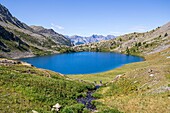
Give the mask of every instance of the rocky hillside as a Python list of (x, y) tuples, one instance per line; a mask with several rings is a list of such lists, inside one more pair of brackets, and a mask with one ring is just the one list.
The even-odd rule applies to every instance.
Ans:
[(60, 44), (71, 46), (70, 40), (69, 40), (64, 36), (58, 33), (57, 33), (52, 29), (47, 29), (41, 26), (30, 26), (33, 30), (35, 32), (39, 34), (41, 34), (47, 37), (50, 37), (55, 43)]
[(76, 35), (72, 36), (68, 37), (70, 36), (65, 36), (71, 40), (72, 44), (76, 45), (85, 44), (97, 42), (104, 40), (109, 40), (115, 38), (115, 36), (111, 35), (104, 36), (102, 35), (93, 35), (89, 37), (85, 37)]
[(73, 47), (75, 51), (112, 51), (124, 53), (128, 54), (139, 55), (151, 54), (152, 53), (158, 52), (165, 49), (170, 47), (170, 22), (162, 26), (148, 32), (142, 33), (136, 33), (136, 32), (128, 34), (123, 35), (111, 40), (98, 42), (96, 43), (86, 44)]
[(21, 22), (16, 18), (12, 16), (12, 14), (8, 11), (7, 7), (6, 9), (3, 5), (0, 5), (0, 50), (0, 57), (15, 58), (28, 57), (38, 55), (42, 55), (56, 53), (64, 52), (71, 44), (71, 41), (63, 36), (55, 32), (51, 29), (46, 29), (41, 27), (41, 29), (36, 29), (34, 25), (34, 27), (30, 27), (27, 25)]
[(20, 28), (29, 29), (30, 30), (29, 26), (28, 26), (20, 21), (16, 18), (12, 16), (12, 15), (7, 8), (0, 4), (0, 21), (7, 23), (10, 23)]

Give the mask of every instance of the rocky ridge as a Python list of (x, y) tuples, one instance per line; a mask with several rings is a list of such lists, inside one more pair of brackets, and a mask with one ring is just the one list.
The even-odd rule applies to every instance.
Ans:
[(5, 23), (10, 23), (20, 28), (27, 29), (31, 30), (30, 29), (29, 26), (23, 23), (16, 18), (12, 16), (12, 15), (6, 7), (0, 4), (0, 21), (1, 21)]
[(33, 30), (33, 31), (46, 37), (50, 37), (55, 43), (59, 44), (63, 43), (61, 44), (71, 46), (70, 40), (69, 40), (64, 36), (63, 35), (56, 32), (52, 29), (47, 29), (41, 26), (30, 26)]
[(65, 36), (71, 40), (72, 44), (77, 45), (85, 44), (97, 42), (104, 40), (109, 40), (115, 38), (116, 38), (116, 36), (110, 35), (105, 36), (101, 35), (94, 35), (87, 37), (80, 36), (76, 35), (72, 36)]
[(42, 55), (58, 53), (63, 52), (67, 50), (71, 44), (71, 41), (63, 36), (63, 35), (57, 33), (51, 29), (47, 29), (43, 28), (44, 29), (40, 31), (36, 31), (38, 30), (32, 28), (24, 23), (23, 23), (16, 18), (12, 16), (12, 15), (7, 8), (2, 5), (0, 5), (0, 30), (1, 35), (0, 36), (0, 57), (14, 58), (29, 57), (35, 56), (38, 55)]

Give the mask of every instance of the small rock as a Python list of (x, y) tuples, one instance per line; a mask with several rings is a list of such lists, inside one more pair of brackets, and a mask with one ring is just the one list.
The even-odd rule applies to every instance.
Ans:
[(32, 67), (32, 65), (28, 63), (24, 62), (20, 63), (25, 66)]
[(151, 77), (152, 77), (155, 75), (153, 74), (148, 75)]
[(167, 59), (170, 58), (170, 56), (168, 56)]
[(39, 113), (37, 111), (33, 110), (32, 109), (32, 113)]
[(66, 76), (64, 74), (58, 73), (60, 76)]
[(116, 78), (119, 78), (123, 75), (117, 75)]
[(98, 110), (94, 110), (93, 112), (98, 112)]
[(134, 83), (137, 83), (137, 81), (134, 81)]
[(152, 71), (152, 69), (149, 69), (148, 72), (151, 73)]
[(57, 104), (55, 104), (51, 110), (54, 111), (59, 111), (59, 109), (61, 106), (61, 104), (60, 106), (58, 102)]

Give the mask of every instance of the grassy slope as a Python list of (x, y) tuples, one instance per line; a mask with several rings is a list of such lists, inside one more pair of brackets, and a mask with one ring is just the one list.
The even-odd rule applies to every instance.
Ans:
[(31, 112), (31, 110), (35, 110), (42, 113), (43, 112), (51, 112), (51, 106), (56, 105), (54, 104), (58, 103), (62, 106), (62, 110), (66, 108), (77, 106), (80, 106), (82, 110), (81, 105), (77, 105), (77, 103), (75, 99), (88, 89), (89, 89), (93, 87), (91, 84), (83, 82), (75, 81), (69, 79), (56, 73), (49, 71), (36, 68), (35, 67), (25, 66), (21, 64), (10, 65), (6, 66), (1, 64), (0, 67), (0, 109), (1, 113), (10, 113), (15, 112), (19, 113), (24, 112)]
[[(160, 113), (161, 112), (168, 113), (170, 109), (169, 100), (170, 96), (170, 92), (166, 89), (170, 87), (170, 59), (166, 57), (170, 56), (170, 48), (161, 52), (150, 55), (149, 55), (145, 57), (146, 61), (142, 62), (134, 63), (125, 65), (119, 68), (106, 72), (97, 74), (81, 75), (76, 75), (68, 76), (75, 79), (80, 79), (92, 82), (101, 80), (108, 85), (106, 85), (102, 87), (96, 92), (95, 96), (99, 97), (99, 99), (95, 102), (99, 111), (103, 111), (109, 108), (115, 108), (121, 110), (119, 111), (128, 112), (156, 112)], [(120, 74), (125, 75), (116, 81), (114, 80), (117, 74), (118, 75)], [(152, 73), (154, 76), (150, 76)]]

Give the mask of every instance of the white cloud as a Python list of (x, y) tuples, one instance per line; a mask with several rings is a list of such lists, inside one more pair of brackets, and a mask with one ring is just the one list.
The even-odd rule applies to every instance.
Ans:
[(51, 26), (51, 28), (54, 29), (64, 30), (64, 26), (63, 28), (62, 26), (51, 23), (52, 28)]
[(119, 32), (111, 32), (108, 34), (116, 35), (114, 36), (119, 36), (125, 33)]
[(144, 26), (135, 26), (129, 29), (132, 31), (135, 32), (144, 32), (148, 29)]

